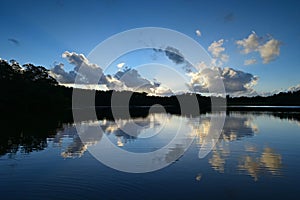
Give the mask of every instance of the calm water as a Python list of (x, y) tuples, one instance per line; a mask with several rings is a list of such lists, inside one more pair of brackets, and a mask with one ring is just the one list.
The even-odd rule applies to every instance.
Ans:
[[(207, 114), (196, 117), (184, 117), (167, 114), (151, 114), (145, 118), (127, 119), (120, 119), (115, 122), (107, 120), (87, 121), (77, 125), (82, 131), (100, 126), (104, 133), (95, 134), (81, 141), (74, 124), (43, 122), (25, 122), (19, 121), (7, 122), (1, 121), (2, 125), (0, 149), (0, 199), (7, 199), (209, 199), (252, 199), (273, 198), (296, 199), (300, 194), (300, 113), (285, 114), (281, 113), (247, 112), (231, 112), (226, 113)], [(171, 164), (160, 170), (147, 173), (125, 173), (108, 167), (97, 160), (88, 150), (99, 148), (104, 137), (108, 138), (117, 148), (136, 153), (147, 153), (165, 147), (179, 130), (183, 133), (178, 143), (170, 147), (157, 163)], [(208, 137), (212, 118), (221, 118), (226, 115), (224, 128), (211, 152), (205, 158), (199, 158), (199, 151), (202, 145)], [(192, 141), (186, 152), (180, 141)], [(132, 128), (131, 123), (139, 124), (138, 128)], [(124, 129), (132, 131), (130, 135), (124, 133)], [(128, 158), (125, 164), (133, 162)]]

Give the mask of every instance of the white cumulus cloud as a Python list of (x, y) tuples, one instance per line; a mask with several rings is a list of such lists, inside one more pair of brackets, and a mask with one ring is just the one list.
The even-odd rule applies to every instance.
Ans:
[(270, 40), (264, 44), (260, 46), (258, 50), (262, 59), (263, 59), (263, 63), (269, 63), (269, 62), (274, 60), (276, 57), (280, 55), (280, 44), (281, 44), (278, 40), (272, 39)]
[(195, 32), (198, 37), (200, 37), (202, 34), (200, 30), (198, 28)]
[(114, 75), (104, 74), (102, 68), (96, 64), (90, 62), (83, 54), (79, 54), (74, 52), (70, 52), (66, 51), (62, 55), (70, 64), (74, 65), (74, 69), (69, 72), (65, 71), (64, 66), (62, 63), (57, 64), (50, 70), (50, 74), (61, 84), (73, 84), (73, 87), (76, 79), (76, 85), (85, 85), (85, 88), (100, 88), (95, 85), (105, 86), (104, 88), (115, 90), (128, 90), (144, 92), (154, 92), (159, 89), (158, 93), (169, 93), (170, 91), (165, 90), (165, 92), (162, 91), (158, 82), (154, 82), (142, 77), (136, 69), (124, 68), (126, 69), (121, 70), (125, 63), (119, 63), (117, 66), (120, 70)]
[(300, 84), (299, 84), (295, 86), (293, 86), (288, 88), (288, 92), (289, 91), (293, 92), (300, 91)]
[[(50, 70), (50, 74), (58, 80), (62, 84), (74, 84), (75, 80), (79, 81), (79, 85), (86, 85), (86, 88), (103, 88), (115, 90), (129, 90), (133, 91), (146, 92), (153, 95), (157, 95), (168, 96), (174, 94), (172, 89), (162, 84), (158, 80), (154, 79), (152, 81), (142, 76), (137, 69), (126, 68), (122, 69), (125, 64), (120, 63), (121, 69), (114, 74), (104, 74), (102, 68), (96, 64), (91, 63), (84, 55), (73, 52), (64, 52), (63, 56), (68, 62), (74, 66), (74, 69), (68, 72), (64, 68), (63, 64), (57, 64)], [(226, 92), (236, 95), (245, 94), (252, 94), (255, 92), (253, 86), (257, 83), (258, 78), (252, 74), (230, 68), (225, 68), (217, 67), (209, 68), (203, 63), (199, 63), (198, 72), (189, 72), (190, 80), (187, 84), (188, 88), (187, 91), (192, 91), (206, 93), (211, 89), (217, 92), (219, 87), (217, 79), (223, 80)], [(222, 47), (223, 40), (216, 42), (219, 44), (213, 44), (214, 48)], [(220, 49), (214, 54), (218, 56), (222, 55), (224, 50)], [(100, 80), (97, 79), (101, 76)]]
[(223, 64), (223, 62), (227, 62), (229, 58), (229, 56), (228, 55), (224, 53), (225, 49), (223, 46), (224, 42), (224, 39), (220, 39), (220, 40), (212, 42), (210, 46), (208, 47), (208, 51), (212, 54), (213, 60), (212, 59), (212, 64), (216, 66), (219, 66)]
[(259, 43), (259, 39), (255, 32), (252, 32), (247, 38), (240, 40), (236, 41), (236, 44), (240, 47), (242, 48), (242, 53), (247, 54), (254, 51), (258, 51), (257, 50), (260, 44)]
[[(266, 64), (276, 59), (280, 54), (280, 48), (281, 42), (273, 38), (269, 38), (265, 41), (263, 41), (261, 37), (260, 39), (255, 32), (253, 32), (246, 38), (241, 40), (237, 40), (236, 43), (242, 50), (240, 51), (244, 54), (248, 54), (252, 52), (258, 52), (264, 64)], [(246, 63), (252, 62), (245, 61), (245, 65), (247, 65)]]
[(124, 62), (120, 62), (122, 63), (117, 64), (117, 66), (120, 70), (125, 64)]
[(227, 93), (244, 94), (249, 94), (254, 92), (253, 86), (257, 84), (258, 78), (252, 74), (241, 71), (226, 67), (226, 68), (215, 67), (213, 68), (206, 68), (196, 73), (190, 73), (191, 81), (189, 85), (194, 91), (199, 92), (203, 92), (205, 93), (212, 89), (213, 90), (217, 90), (219, 86), (217, 79), (222, 79)]

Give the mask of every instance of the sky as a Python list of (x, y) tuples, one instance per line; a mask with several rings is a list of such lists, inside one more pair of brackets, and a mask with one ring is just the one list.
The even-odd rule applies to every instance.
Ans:
[[(0, 16), (0, 22), (2, 26), (0, 33), (0, 58), (7, 60), (14, 59), (22, 64), (29, 63), (43, 66), (51, 70), (52, 74), (63, 84), (70, 83), (78, 73), (78, 66), (84, 64), (92, 73), (97, 72), (105, 74), (100, 83), (109, 89), (122, 88), (132, 88), (142, 84), (145, 91), (153, 91), (157, 94), (168, 94), (191, 90), (206, 93), (208, 87), (214, 87), (214, 73), (218, 72), (224, 82), (226, 92), (238, 95), (268, 94), (280, 91), (284, 91), (291, 87), (300, 88), (300, 68), (299, 63), (300, 53), (299, 49), (300, 43), (300, 2), (291, 0), (279, 1), (256, 0), (248, 1), (220, 1), (212, 0), (208, 1), (194, 0), (136, 1), (106, 0), (99, 1), (53, 0), (38, 1), (32, 0), (21, 1), (11, 0), (0, 0), (1, 9)], [(123, 55), (112, 63), (111, 67), (105, 70), (96, 63), (91, 63), (88, 58), (92, 50), (108, 38), (123, 31), (144, 27), (160, 27), (175, 30), (188, 36), (202, 46), (212, 59), (212, 64), (210, 70), (204, 70), (196, 67), (199, 71), (189, 71), (184, 68), (186, 64), (180, 50), (168, 45), (165, 49), (149, 49), (133, 52)], [(168, 65), (175, 69), (176, 73), (168, 73), (163, 65)], [(178, 73), (182, 74), (184, 81), (180, 81)], [(131, 68), (125, 77), (126, 67)], [(155, 62), (162, 65), (150, 65)], [(118, 72), (122, 80), (116, 76)]]

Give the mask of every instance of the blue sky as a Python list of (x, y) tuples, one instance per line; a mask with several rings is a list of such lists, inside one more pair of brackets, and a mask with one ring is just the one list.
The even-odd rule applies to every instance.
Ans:
[[(61, 55), (66, 51), (87, 55), (101, 42), (113, 35), (129, 29), (143, 27), (162, 27), (172, 29), (184, 33), (198, 42), (206, 49), (215, 41), (223, 40), (224, 53), (230, 58), (222, 64), (221, 68), (228, 67), (258, 76), (260, 81), (253, 88), (259, 92), (269, 92), (275, 90), (285, 89), (299, 84), (300, 67), (299, 63), (300, 53), (299, 49), (300, 43), (300, 1), (266, 1), (262, 0), (252, 1), (194, 1), (190, 0), (164, 1), (123, 1), (115, 0), (93, 1), (56, 0), (48, 1), (30, 1), (0, 0), (1, 9), (0, 20), (2, 27), (0, 33), (0, 58), (8, 60), (15, 59), (23, 64), (29, 62), (51, 68), (54, 62), (65, 63), (65, 70), (72, 70), (73, 66), (69, 64)], [(253, 51), (248, 54), (241, 53), (242, 49), (235, 42), (246, 38), (253, 32), (262, 40), (262, 45), (272, 39), (280, 42), (279, 48), (280, 52), (272, 61), (264, 64), (259, 51)], [(244, 61), (248, 59), (255, 59), (257, 64), (249, 65), (244, 65)], [(201, 36), (197, 36), (195, 30), (201, 30)]]

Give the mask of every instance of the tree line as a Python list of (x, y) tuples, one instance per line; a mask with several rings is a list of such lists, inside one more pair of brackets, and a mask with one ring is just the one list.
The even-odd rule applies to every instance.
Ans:
[[(218, 97), (209, 97), (190, 93), (175, 95), (169, 97), (155, 96), (150, 96), (146, 93), (133, 92), (129, 91), (99, 91), (83, 89), (68, 88), (61, 85), (49, 74), (49, 70), (41, 66), (36, 66), (32, 64), (28, 64), (20, 65), (16, 60), (6, 61), (0, 59), (0, 110), (3, 116), (20, 114), (31, 115), (41, 115), (45, 117), (48, 115), (55, 115), (70, 112), (72, 107), (72, 93), (75, 89), (83, 95), (89, 95), (95, 92), (95, 105), (110, 107), (112, 95), (116, 98), (122, 99), (130, 96), (129, 107), (130, 105), (132, 115), (138, 113), (145, 116), (148, 112), (147, 107), (157, 104), (163, 105), (167, 112), (181, 114), (181, 106), (179, 101), (191, 102), (196, 98), (201, 111), (209, 111), (211, 107), (212, 99), (217, 100), (225, 100), (224, 98)], [(300, 90), (293, 92), (283, 92), (265, 97), (260, 96), (250, 97), (226, 97), (227, 105), (267, 105), (280, 106), (284, 105), (293, 106), (300, 106)], [(104, 113), (111, 116), (111, 111), (106, 109)], [(197, 111), (191, 105), (190, 112), (192, 113)], [(119, 106), (129, 106), (127, 105), (116, 105)]]

